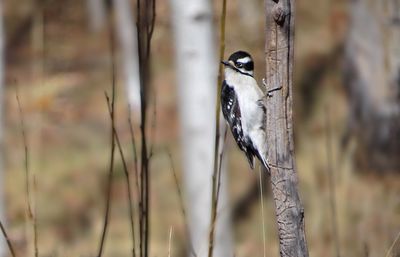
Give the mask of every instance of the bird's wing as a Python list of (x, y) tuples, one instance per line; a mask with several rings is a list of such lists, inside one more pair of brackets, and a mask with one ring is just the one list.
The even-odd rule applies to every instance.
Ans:
[(258, 100), (257, 103), (259, 107), (262, 111), (263, 115), (262, 125), (260, 129), (265, 130), (266, 128), (266, 103), (264, 98), (262, 98)]
[(244, 137), (242, 125), (241, 120), (241, 113), (239, 104), (237, 96), (235, 90), (226, 83), (226, 81), (223, 81), (222, 89), (221, 94), (221, 105), (223, 114), (225, 119), (228, 123), (231, 130), (233, 136), (237, 144), (241, 150), (245, 152), (248, 160), (252, 169), (253, 169), (254, 165), (254, 154), (248, 148), (248, 144), (246, 138)]

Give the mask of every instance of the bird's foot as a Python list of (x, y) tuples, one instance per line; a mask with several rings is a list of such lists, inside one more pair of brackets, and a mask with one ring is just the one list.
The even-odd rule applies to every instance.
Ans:
[(264, 79), (263, 77), (262, 82), (263, 85), (266, 89), (267, 87), (267, 85), (265, 77)]

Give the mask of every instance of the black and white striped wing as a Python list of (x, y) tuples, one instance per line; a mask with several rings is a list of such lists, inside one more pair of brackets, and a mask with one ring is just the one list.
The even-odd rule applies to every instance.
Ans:
[(226, 81), (223, 81), (221, 95), (221, 106), (224, 117), (228, 124), (231, 130), (233, 136), (237, 144), (241, 150), (245, 152), (248, 160), (252, 169), (253, 169), (254, 165), (254, 156), (253, 152), (249, 148), (249, 146), (245, 137), (243, 131), (241, 120), (241, 113), (239, 104), (237, 96), (235, 90), (226, 83)]

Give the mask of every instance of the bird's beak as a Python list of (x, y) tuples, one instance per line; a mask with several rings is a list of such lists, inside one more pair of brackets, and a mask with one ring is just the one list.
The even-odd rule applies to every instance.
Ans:
[(231, 61), (224, 61), (226, 60), (220, 62), (225, 66), (227, 66), (233, 68), (234, 66), (233, 62)]

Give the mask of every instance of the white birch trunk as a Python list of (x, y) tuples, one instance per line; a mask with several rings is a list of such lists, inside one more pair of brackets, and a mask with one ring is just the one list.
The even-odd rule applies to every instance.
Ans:
[(89, 26), (91, 30), (97, 32), (103, 28), (105, 24), (106, 16), (106, 12), (104, 0), (86, 0), (89, 23)]
[(113, 0), (114, 5), (116, 22), (116, 31), (120, 46), (120, 58), (122, 61), (124, 76), (124, 81), (129, 105), (134, 110), (140, 110), (140, 83), (139, 66), (138, 47), (137, 30), (131, 7), (130, 0)]
[[(208, 246), (208, 239), (210, 224), (212, 177), (214, 157), (215, 123), (216, 90), (217, 74), (217, 60), (216, 56), (212, 16), (212, 7), (209, 0), (171, 0), (173, 26), (175, 34), (175, 43), (177, 63), (177, 74), (179, 97), (179, 105), (182, 134), (183, 167), (188, 213), (188, 222), (194, 249), (198, 257), (207, 256)], [(222, 215), (217, 217), (217, 223), (214, 252), (214, 256), (233, 256), (229, 215)], [(226, 188), (222, 186), (219, 206), (226, 206), (227, 199)]]
[[(4, 120), (3, 116), (4, 112), (3, 108), (4, 106), (4, 68), (5, 70), (4, 64), (5, 58), (4, 54), (5, 36), (3, 22), (3, 1), (0, 0), (0, 218), (4, 225), (5, 222), (4, 203), (4, 193), (3, 195), (4, 187), (4, 165), (3, 161), (4, 145), (3, 132), (4, 134), (3, 128)], [(0, 243), (0, 257), (5, 256), (6, 248), (5, 240), (3, 236), (1, 236)]]

